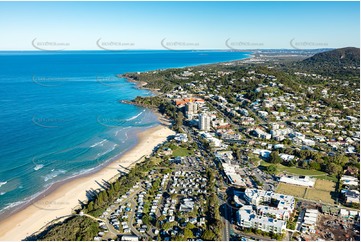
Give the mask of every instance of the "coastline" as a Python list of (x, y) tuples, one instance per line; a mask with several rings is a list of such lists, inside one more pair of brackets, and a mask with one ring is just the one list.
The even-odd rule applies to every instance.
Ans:
[(136, 163), (142, 160), (143, 157), (151, 154), (155, 146), (165, 141), (169, 135), (173, 135), (174, 131), (170, 130), (167, 126), (161, 124), (146, 130), (137, 134), (139, 143), (130, 150), (126, 152), (118, 159), (110, 163), (94, 173), (88, 174), (84, 176), (75, 178), (47, 192), (41, 197), (30, 203), (23, 209), (11, 215), (0, 222), (0, 240), (22, 240), (43, 228), (48, 223), (57, 218), (71, 214), (74, 208), (78, 207), (81, 201), (87, 201), (87, 191), (100, 189), (103, 182), (112, 180), (115, 176), (119, 175), (120, 171), (125, 172)]
[[(137, 134), (138, 142), (135, 146), (118, 157), (96, 170), (88, 173), (59, 182), (54, 184), (34, 198), (24, 204), (14, 208), (14, 211), (0, 219), (0, 240), (22, 240), (40, 230), (51, 221), (70, 214), (83, 202), (87, 201), (87, 191), (101, 189), (102, 184), (106, 181), (111, 181), (122, 172), (127, 172), (128, 168), (141, 161), (143, 157), (151, 154), (154, 147), (159, 144), (165, 141), (168, 136), (175, 133), (167, 127), (172, 124), (156, 110), (152, 108), (150, 108), (160, 121), (160, 125), (150, 128)], [(161, 94), (158, 89), (147, 88), (147, 82), (135, 80), (131, 78), (124, 76), (124, 74), (117, 74), (117, 78), (125, 78), (127, 82), (135, 83), (137, 89), (146, 89), (152, 92), (155, 96)], [(200, 64), (174, 68), (177, 69), (204, 66), (210, 66), (220, 64), (235, 64), (254, 57), (251, 53), (247, 58), (222, 62)]]
[[(184, 67), (165, 68), (168, 69), (179, 69), (188, 68), (203, 67), (217, 65), (235, 65), (247, 62), (252, 60), (256, 58), (256, 57), (253, 51), (249, 51), (249, 53), (248, 56), (244, 58), (235, 60), (227, 61), (212, 63), (208, 63), (192, 65), (182, 66)], [(116, 75), (117, 78), (123, 78), (127, 80), (127, 82), (134, 83), (138, 89), (143, 89), (151, 91), (154, 95), (158, 95), (162, 94), (158, 89), (148, 88), (147, 85), (148, 83), (144, 81), (139, 81), (132, 78), (127, 75), (131, 73), (130, 71), (129, 73), (117, 74)], [(139, 72), (140, 73), (148, 72), (155, 71), (157, 70), (147, 70), (149, 71)], [(166, 70), (164, 69), (157, 69), (160, 70)]]

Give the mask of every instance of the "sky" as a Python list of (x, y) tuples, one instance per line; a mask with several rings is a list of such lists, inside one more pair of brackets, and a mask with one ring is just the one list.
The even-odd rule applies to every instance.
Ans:
[(320, 48), (360, 47), (360, 2), (0, 2), (0, 50), (95, 50), (108, 49), (112, 50), (127, 49), (245, 49), (295, 48), (304, 49)]

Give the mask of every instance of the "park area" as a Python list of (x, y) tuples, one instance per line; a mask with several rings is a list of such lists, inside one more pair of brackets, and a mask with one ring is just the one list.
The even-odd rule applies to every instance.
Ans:
[(337, 181), (337, 177), (329, 176), (326, 172), (314, 170), (305, 169), (296, 167), (291, 167), (285, 166), (281, 164), (274, 164), (266, 162), (263, 160), (261, 160), (259, 168), (262, 170), (266, 169), (267, 166), (274, 165), (277, 167), (275, 174), (278, 175), (285, 173), (292, 175), (301, 175), (313, 177), (319, 179), (327, 180), (335, 182)]
[(314, 187), (312, 188), (283, 183), (279, 183), (279, 184), (276, 191), (279, 193), (290, 195), (300, 198), (321, 202), (325, 203), (334, 204), (334, 200), (332, 196), (335, 190), (335, 183), (331, 181), (317, 179)]
[(188, 148), (180, 147), (176, 147), (173, 151), (173, 156), (175, 157), (179, 156), (181, 157), (193, 155), (195, 153), (191, 150), (186, 149)]

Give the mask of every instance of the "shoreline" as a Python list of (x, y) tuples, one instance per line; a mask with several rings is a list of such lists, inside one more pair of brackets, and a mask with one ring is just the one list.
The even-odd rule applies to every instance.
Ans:
[[(138, 142), (135, 146), (100, 166), (96, 167), (93, 171), (63, 180), (53, 184), (25, 203), (14, 207), (12, 211), (2, 214), (0, 220), (0, 240), (22, 240), (29, 236), (38, 232), (51, 221), (70, 214), (81, 205), (79, 203), (88, 202), (87, 191), (101, 189), (101, 186), (104, 181), (111, 181), (120, 175), (120, 171), (125, 172), (135, 164), (143, 160), (144, 157), (151, 154), (155, 146), (165, 141), (169, 135), (173, 135), (175, 132), (168, 128), (171, 122), (156, 110), (152, 108), (148, 108), (158, 117), (160, 124), (140, 132), (136, 134)], [(128, 73), (115, 75), (119, 78), (124, 78), (129, 82), (134, 83), (138, 89), (145, 89), (150, 91), (156, 96), (161, 94), (158, 89), (146, 88), (147, 82), (135, 80), (126, 76)], [(221, 62), (200, 64), (174, 68), (178, 69), (221, 64), (236, 64), (254, 57), (251, 51), (246, 58)], [(100, 181), (92, 180), (96, 178)], [(165, 68), (164, 70), (173, 68)]]
[[(139, 72), (140, 73), (165, 70), (172, 69), (178, 69), (189, 68), (200, 67), (216, 65), (237, 64), (239, 64), (252, 59), (256, 57), (253, 51), (244, 51), (245, 52), (249, 53), (247, 57), (240, 59), (235, 60), (218, 62), (212, 63), (208, 63), (191, 65), (180, 67), (173, 67), (162, 69), (158, 69)], [(159, 90), (146, 87), (148, 83), (144, 81), (139, 81), (132, 78), (126, 75), (133, 73), (138, 73), (136, 72), (128, 72), (126, 73), (120, 74), (116, 74), (117, 79), (118, 78), (123, 78), (127, 80), (127, 81), (135, 84), (138, 89), (143, 89), (151, 91), (151, 92), (156, 95), (163, 94), (159, 92)], [(242, 52), (244, 52), (243, 51), (239, 51)]]
[(71, 214), (81, 203), (88, 200), (87, 191), (96, 190), (101, 189), (101, 185), (106, 181), (111, 181), (120, 174), (120, 171), (125, 172), (135, 164), (143, 160), (144, 157), (151, 154), (155, 146), (165, 141), (167, 137), (174, 134), (174, 131), (170, 130), (165, 124), (160, 124), (137, 134), (138, 142), (134, 147), (127, 151), (118, 158), (93, 173), (85, 174), (81, 176), (70, 179), (56, 185), (52, 186), (41, 195), (30, 202), (20, 210), (8, 216), (0, 221), (0, 240), (22, 240), (31, 235), (37, 232), (50, 222), (57, 218)]

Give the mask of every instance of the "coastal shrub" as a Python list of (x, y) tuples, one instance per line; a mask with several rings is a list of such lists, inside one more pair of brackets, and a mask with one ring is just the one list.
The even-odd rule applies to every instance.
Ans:
[(97, 222), (87, 217), (80, 217), (79, 216), (68, 219), (59, 225), (57, 225), (50, 230), (39, 238), (36, 240), (51, 241), (91, 241), (97, 235), (99, 231)]

